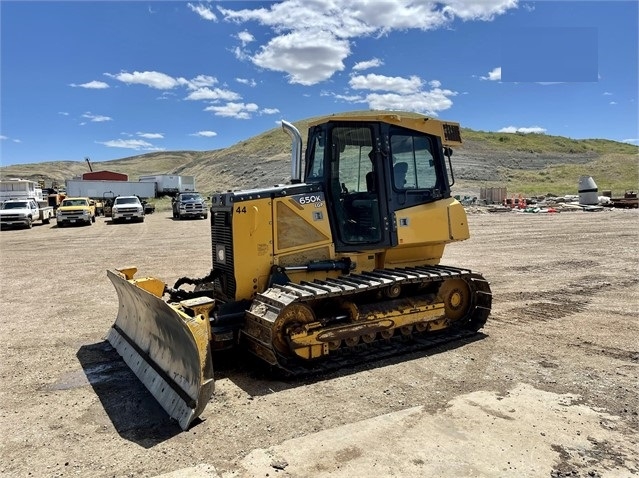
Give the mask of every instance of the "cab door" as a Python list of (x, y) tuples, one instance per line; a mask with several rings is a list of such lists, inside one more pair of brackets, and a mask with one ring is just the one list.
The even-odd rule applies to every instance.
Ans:
[(379, 136), (379, 123), (341, 122), (330, 122), (316, 128), (310, 156), (307, 156), (307, 182), (322, 181), (325, 188), (336, 252), (370, 250), (390, 246), (390, 225), (383, 176), (382, 157)]

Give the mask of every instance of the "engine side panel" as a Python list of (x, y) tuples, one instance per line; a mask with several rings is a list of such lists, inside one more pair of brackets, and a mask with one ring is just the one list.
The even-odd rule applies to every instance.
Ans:
[(274, 223), (274, 235), (275, 239), (274, 252), (276, 256), (300, 250), (315, 249), (326, 246), (332, 243), (331, 231), (324, 194), (319, 192), (299, 194), (287, 197), (273, 199)]
[(273, 261), (273, 232), (272, 199), (268, 197), (236, 203), (233, 207), (232, 218), (234, 271), (236, 282), (236, 291), (235, 300), (249, 299), (255, 295), (259, 290), (263, 290), (266, 286)]

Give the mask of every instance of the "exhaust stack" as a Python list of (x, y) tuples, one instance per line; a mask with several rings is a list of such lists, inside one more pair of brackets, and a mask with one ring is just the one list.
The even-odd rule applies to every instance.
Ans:
[(301, 169), (302, 165), (302, 138), (299, 131), (292, 123), (282, 120), (281, 122), (283, 130), (291, 136), (292, 144), (291, 146), (292, 150), (291, 183), (296, 184), (302, 182), (302, 178), (301, 177), (302, 173)]

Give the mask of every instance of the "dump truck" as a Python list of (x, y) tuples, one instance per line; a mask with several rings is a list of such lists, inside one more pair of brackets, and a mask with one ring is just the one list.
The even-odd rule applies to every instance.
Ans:
[(491, 311), (492, 296), (488, 281), (479, 273), (456, 266), (440, 265), (446, 244), (470, 238), (465, 208), (450, 194), (454, 179), (451, 160), (452, 148), (462, 144), (459, 124), (415, 114), (375, 112), (326, 116), (310, 123), (304, 158), (301, 134), (293, 124), (282, 120), (282, 127), (291, 137), (292, 163), (290, 184), (259, 189), (213, 193), (210, 214), (212, 269), (205, 278), (180, 277), (172, 286), (155, 277), (136, 278), (135, 266), (107, 270), (119, 298), (119, 312), (108, 334), (108, 340), (166, 411), (185, 429), (199, 416), (214, 393), (213, 352), (238, 347), (271, 369), (289, 375), (308, 374), (414, 350), (476, 334), (484, 325)]

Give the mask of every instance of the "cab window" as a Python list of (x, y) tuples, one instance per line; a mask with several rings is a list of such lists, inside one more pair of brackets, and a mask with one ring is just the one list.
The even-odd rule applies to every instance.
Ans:
[(305, 180), (309, 182), (323, 178), (324, 143), (325, 145), (324, 137), (324, 133), (320, 131), (314, 138), (312, 145), (311, 155), (307, 160), (309, 162)]
[(393, 134), (390, 138), (390, 145), (392, 160), (393, 188), (399, 191), (415, 189), (432, 189), (436, 187), (437, 183), (437, 176), (435, 166), (435, 162), (432, 153), (432, 145), (428, 137), (416, 135), (404, 134)]

